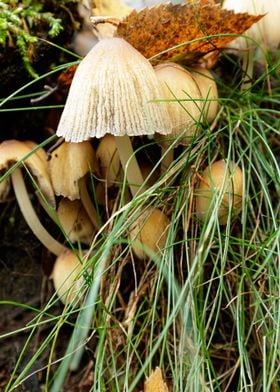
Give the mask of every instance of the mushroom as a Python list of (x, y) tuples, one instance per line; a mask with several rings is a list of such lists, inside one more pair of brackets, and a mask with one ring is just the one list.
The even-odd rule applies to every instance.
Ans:
[(253, 62), (254, 50), (257, 45), (259, 45), (258, 57), (262, 59), (265, 51), (269, 49), (273, 50), (278, 48), (280, 43), (280, 27), (279, 23), (280, 17), (280, 5), (279, 1), (271, 0), (224, 0), (223, 4), (223, 8), (231, 10), (235, 12), (246, 12), (253, 15), (264, 15), (264, 17), (247, 30), (243, 35), (247, 37), (239, 37), (233, 41), (227, 46), (231, 49), (235, 49), (235, 51), (243, 53), (243, 69), (246, 74), (242, 88), (247, 88), (250, 84), (250, 80), (253, 75)]
[[(55, 198), (48, 172), (46, 156), (42, 148), (36, 151), (32, 151), (36, 145), (35, 143), (29, 141), (25, 142), (16, 140), (8, 140), (0, 143), (0, 173), (2, 174), (6, 172), (10, 169), (11, 179), (17, 201), (21, 211), (28, 225), (34, 234), (39, 240), (48, 250), (56, 255), (60, 254), (67, 248), (52, 237), (41, 223), (31, 203), (24, 181), (20, 166), (24, 164), (31, 172), (38, 182), (38, 188), (46, 200), (50, 207), (55, 208)], [(18, 167), (11, 168), (16, 163)]]
[(166, 134), (170, 132), (170, 122), (168, 113), (165, 105), (155, 101), (162, 97), (161, 86), (150, 63), (139, 52), (122, 38), (103, 38), (85, 57), (79, 65), (73, 79), (66, 103), (57, 130), (57, 135), (64, 137), (66, 141), (79, 142), (95, 137), (99, 138), (109, 133), (114, 135), (119, 155), (132, 195), (136, 194), (139, 190), (139, 184), (143, 184), (143, 178), (133, 151), (129, 136), (150, 135), (155, 133)]
[(150, 252), (159, 253), (165, 246), (168, 234), (168, 228), (170, 224), (170, 221), (166, 215), (159, 209), (154, 209), (151, 207), (149, 207), (140, 215), (132, 225), (129, 231), (128, 235), (131, 242), (131, 246), (133, 251), (138, 258), (144, 260), (148, 258)]
[(56, 258), (51, 276), (56, 292), (62, 302), (67, 305), (73, 303), (78, 303), (82, 296), (81, 288), (84, 282), (84, 278), (81, 275), (82, 268), (83, 266), (82, 262), (82, 258), (77, 254), (70, 250), (67, 250)]
[(100, 228), (99, 218), (95, 208), (92, 203), (87, 187), (86, 180), (86, 174), (95, 168), (96, 164), (95, 152), (89, 141), (78, 143), (71, 143), (65, 142), (63, 143), (51, 153), (51, 157), (49, 161), (49, 167), (50, 175), (54, 190), (56, 195), (66, 197), (71, 200), (81, 199), (81, 201), (89, 217), (96, 228)]
[(107, 134), (102, 139), (101, 137), (100, 142), (96, 150), (96, 156), (98, 167), (98, 172), (102, 179), (106, 180), (106, 186), (110, 187), (114, 184), (117, 177), (120, 173), (121, 164), (114, 135)]
[(177, 144), (188, 145), (198, 131), (197, 123), (201, 117), (202, 107), (203, 107), (202, 96), (198, 85), (190, 72), (189, 72), (180, 65), (172, 63), (163, 63), (155, 67), (155, 72), (164, 90), (164, 99), (169, 100), (168, 105), (168, 109), (172, 124), (172, 133), (165, 137), (156, 137), (160, 140), (164, 155), (162, 159), (162, 171), (165, 171), (170, 165), (173, 160), (173, 148), (170, 147), (176, 137), (181, 136)]
[(203, 100), (203, 114), (205, 118), (209, 123), (213, 121), (217, 114), (218, 110), (218, 92), (216, 83), (214, 78), (209, 70), (201, 66), (197, 66), (191, 70), (191, 74), (198, 86)]
[(64, 231), (68, 237), (70, 241), (74, 243), (79, 242), (89, 245), (91, 243), (93, 235), (95, 231), (93, 224), (79, 199), (72, 201), (66, 198), (62, 198), (59, 203), (57, 210), (57, 215), (60, 223)]
[(200, 220), (208, 219), (216, 207), (216, 203), (219, 202), (218, 213), (218, 218), (221, 225), (226, 224), (230, 212), (233, 216), (237, 216), (241, 209), (243, 190), (243, 179), (242, 170), (233, 162), (227, 162), (224, 160), (219, 160), (208, 166), (202, 174), (199, 185), (195, 191), (196, 199), (196, 213)]

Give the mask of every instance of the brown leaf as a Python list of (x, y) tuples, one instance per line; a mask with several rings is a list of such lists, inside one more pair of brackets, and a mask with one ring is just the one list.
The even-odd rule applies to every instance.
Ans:
[(221, 49), (229, 42), (235, 38), (231, 36), (221, 36), (217, 37), (216, 35), (232, 34), (241, 34), (247, 30), (251, 25), (261, 19), (262, 15), (258, 16), (254, 16), (243, 13), (235, 13), (232, 11), (220, 8), (221, 6), (210, 1), (201, 0), (201, 1), (184, 4), (175, 5), (171, 4), (160, 5), (149, 9), (147, 7), (139, 12), (134, 10), (127, 17), (123, 19), (116, 31), (115, 36), (121, 37), (126, 40), (147, 58), (150, 59), (160, 53), (166, 51), (174, 46), (187, 42), (185, 45), (157, 56), (157, 60), (171, 60), (176, 61), (182, 60), (186, 63), (192, 63), (207, 53)]
[(166, 384), (163, 379), (162, 373), (160, 368), (157, 367), (151, 374), (149, 378), (146, 381), (144, 387), (144, 392), (168, 392), (168, 388)]

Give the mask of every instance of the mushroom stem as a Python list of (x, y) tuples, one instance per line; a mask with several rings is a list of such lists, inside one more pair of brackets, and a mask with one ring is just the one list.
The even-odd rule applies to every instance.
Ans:
[(132, 195), (133, 196), (141, 194), (145, 190), (143, 186), (144, 180), (136, 158), (132, 146), (129, 136), (125, 135), (126, 136), (115, 136), (115, 139), (120, 159), (126, 177), (131, 191)]
[(99, 230), (101, 226), (98, 214), (94, 206), (93, 206), (91, 198), (89, 194), (86, 182), (86, 175), (79, 180), (80, 199), (84, 208), (88, 214), (89, 218), (97, 230)]
[(67, 248), (51, 236), (41, 223), (33, 207), (28, 194), (24, 181), (22, 173), (20, 168), (18, 168), (11, 174), (11, 178), (16, 198), (22, 214), (29, 227), (34, 234), (38, 239), (49, 251), (58, 256), (67, 250)]

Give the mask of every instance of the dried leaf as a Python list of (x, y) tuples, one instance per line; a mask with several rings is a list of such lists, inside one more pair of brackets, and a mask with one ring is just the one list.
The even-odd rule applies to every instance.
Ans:
[(177, 45), (187, 42), (187, 44), (157, 56), (157, 60), (169, 60), (178, 61), (182, 60), (188, 63), (192, 63), (207, 53), (221, 49), (229, 42), (235, 38), (234, 36), (217, 36), (226, 34), (241, 34), (247, 30), (251, 25), (261, 19), (262, 15), (258, 16), (254, 16), (243, 13), (234, 13), (233, 11), (222, 9), (220, 5), (215, 4), (211, 1), (201, 1), (175, 5), (171, 4), (160, 5), (150, 9), (146, 8), (138, 12), (134, 10), (127, 17), (123, 19), (116, 31), (115, 36), (121, 37), (125, 39), (148, 59)]
[(58, 78), (58, 84), (60, 88), (69, 88), (71, 84), (78, 65), (74, 65), (67, 68), (63, 71), (61, 73)]
[(162, 374), (161, 369), (157, 367), (146, 381), (144, 387), (144, 392), (168, 392), (168, 388), (165, 382), (164, 382)]

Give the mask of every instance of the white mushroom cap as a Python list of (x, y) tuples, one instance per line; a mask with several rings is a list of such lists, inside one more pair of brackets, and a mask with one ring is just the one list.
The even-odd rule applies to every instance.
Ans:
[[(223, 4), (223, 8), (236, 11), (234, 12), (246, 12), (252, 15), (259, 15), (266, 14), (260, 21), (256, 23), (243, 34), (261, 43), (263, 43), (267, 48), (274, 49), (278, 47), (280, 43), (280, 4), (279, 0), (224, 0)], [(241, 37), (229, 43), (228, 47), (239, 49), (245, 49), (249, 46), (255, 46), (254, 42)]]
[(162, 98), (161, 88), (151, 64), (134, 48), (127, 42), (120, 38), (107, 38), (101, 40), (86, 56), (79, 65), (72, 82), (68, 97), (57, 130), (57, 135), (64, 137), (66, 141), (79, 142), (94, 137), (100, 138), (108, 133), (118, 136), (130, 136), (145, 135), (157, 133), (166, 134), (170, 132), (169, 126), (170, 122), (166, 106), (164, 103), (150, 101)]

